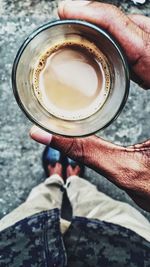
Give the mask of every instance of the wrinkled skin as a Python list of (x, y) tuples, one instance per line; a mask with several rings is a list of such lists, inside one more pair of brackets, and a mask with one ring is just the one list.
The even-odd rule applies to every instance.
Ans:
[[(128, 147), (120, 147), (95, 136), (84, 138), (66, 138), (53, 135), (53, 136), (34, 126), (31, 130), (30, 135), (35, 140), (46, 145), (50, 144), (53, 147), (61, 151), (68, 156), (88, 166), (104, 176), (116, 185), (126, 191), (131, 198), (141, 207), (150, 212), (150, 140), (146, 141), (146, 142)], [(102, 27), (112, 34), (122, 47), (127, 57), (131, 71), (131, 78), (145, 89), (150, 89), (150, 75), (148, 75), (150, 67), (150, 19), (141, 15), (125, 15), (121, 10), (114, 6), (102, 3), (85, 1), (76, 1), (72, 2), (62, 2), (59, 8), (58, 12), (61, 19), (83, 19)]]

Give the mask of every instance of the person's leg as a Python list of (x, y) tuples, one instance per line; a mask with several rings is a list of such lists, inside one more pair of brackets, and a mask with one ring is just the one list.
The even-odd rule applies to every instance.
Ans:
[(40, 212), (42, 211), (49, 210), (54, 208), (58, 208), (61, 209), (61, 205), (63, 192), (62, 193), (61, 186), (63, 186), (63, 181), (61, 177), (57, 175), (52, 175), (54, 176), (49, 177), (45, 182), (39, 185), (32, 190), (27, 200), (17, 208), (0, 220), (0, 231), (8, 227), (25, 218)]
[[(61, 164), (57, 163), (56, 163), (55, 167), (49, 167), (49, 173), (50, 177), (48, 178), (42, 183), (34, 188), (33, 188), (26, 201), (21, 205), (9, 214), (2, 218), (0, 222), (0, 231), (1, 231), (25, 218), (40, 212), (56, 208), (61, 209), (63, 195), (64, 187), (64, 182), (62, 178), (62, 168)], [(70, 224), (66, 221), (65, 220), (61, 220), (61, 232), (64, 233), (68, 228)]]
[(117, 201), (98, 191), (96, 187), (87, 181), (75, 175), (68, 177), (66, 187), (67, 193), (72, 206), (74, 216), (80, 216), (89, 218), (93, 218), (109, 222), (120, 225), (132, 230), (146, 239), (150, 242), (150, 224), (146, 218), (138, 211), (132, 207), (128, 204), (118, 201)]

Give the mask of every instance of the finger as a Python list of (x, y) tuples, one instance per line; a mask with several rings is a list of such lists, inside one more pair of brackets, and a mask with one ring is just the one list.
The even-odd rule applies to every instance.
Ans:
[(97, 137), (94, 136), (85, 138), (71, 138), (61, 137), (56, 135), (52, 135), (42, 130), (36, 126), (33, 126), (30, 131), (30, 134), (31, 138), (38, 142), (43, 144), (52, 146), (54, 148), (59, 150), (67, 156), (86, 164), (89, 164), (86, 162), (90, 161), (91, 162), (95, 158), (95, 154), (94, 150), (96, 149), (97, 145), (95, 141), (96, 139), (97, 141)]
[(148, 33), (150, 33), (150, 18), (143, 15), (135, 14), (131, 14), (133, 15), (128, 15), (129, 18), (137, 25), (143, 30)]
[(47, 133), (35, 126), (31, 129), (30, 134), (31, 138), (40, 143), (47, 145), (49, 145), (65, 154), (67, 156), (84, 164), (98, 172), (108, 178), (116, 184), (120, 185), (121, 181), (119, 177), (120, 173), (119, 174), (122, 165), (124, 161), (122, 158), (124, 148), (114, 145), (111, 143), (107, 142), (102, 139), (95, 136), (88, 137), (84, 138), (68, 138), (52, 135)]
[(142, 87), (146, 88), (150, 88), (150, 78), (147, 74), (147, 69), (149, 69), (150, 61), (148, 50), (150, 50), (149, 34), (136, 25), (133, 21), (118, 8), (116, 6), (108, 4), (89, 1), (68, 1), (62, 2), (58, 10), (60, 18), (65, 19), (80, 19), (85, 20), (98, 25), (99, 26), (111, 33), (120, 44), (124, 50), (134, 73), (133, 77), (140, 77), (138, 83), (140, 83)]
[(127, 147), (128, 150), (136, 152), (134, 151), (142, 151), (140, 152), (145, 151), (149, 151), (150, 153), (150, 140), (147, 140), (144, 142), (133, 145)]
[[(78, 19), (82, 19), (98, 25), (100, 26), (112, 34), (120, 43), (125, 50), (128, 57), (132, 62), (137, 61), (138, 57), (141, 56), (142, 51), (143, 47), (142, 36), (142, 30), (130, 20), (128, 16), (127, 16), (119, 9), (116, 6), (107, 4), (89, 1), (68, 1), (62, 3), (58, 11), (61, 18), (66, 19), (71, 19), (69, 18)], [(138, 51), (138, 53), (134, 51)]]
[(45, 145), (49, 145), (52, 139), (52, 134), (48, 133), (45, 131), (34, 125), (31, 129), (30, 132), (30, 137), (36, 141), (40, 143)]

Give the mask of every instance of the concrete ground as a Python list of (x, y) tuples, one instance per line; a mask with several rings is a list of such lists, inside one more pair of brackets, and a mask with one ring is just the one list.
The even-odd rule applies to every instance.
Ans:
[[(14, 58), (18, 49), (25, 37), (40, 25), (53, 19), (57, 16), (56, 8), (59, 1), (21, 0), (0, 0), (0, 89), (0, 217), (2, 217), (19, 205), (25, 200), (30, 190), (44, 179), (44, 174), (41, 165), (41, 155), (44, 147), (32, 141), (28, 136), (28, 132), (32, 124), (28, 120), (20, 110), (14, 98), (11, 83), (11, 71)], [(100, 132), (99, 135), (108, 140), (123, 145), (128, 145), (143, 141), (149, 138), (150, 93), (143, 90), (133, 83), (132, 83), (129, 97), (126, 106), (118, 119), (110, 126), (105, 130)], [(98, 174), (91, 170), (87, 169), (86, 174), (87, 178), (97, 185), (100, 190), (117, 199), (130, 203), (134, 206), (136, 206), (127, 195)], [(148, 0), (145, 5), (136, 6), (130, 1), (118, 1), (106, 1), (123, 7), (126, 12), (150, 15), (150, 3)], [(150, 215), (144, 211), (143, 213), (150, 219)]]

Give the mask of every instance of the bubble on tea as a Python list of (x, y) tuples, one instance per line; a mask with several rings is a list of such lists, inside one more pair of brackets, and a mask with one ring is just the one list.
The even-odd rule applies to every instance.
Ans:
[(86, 118), (97, 112), (104, 104), (109, 94), (111, 77), (110, 76), (109, 65), (106, 58), (100, 50), (92, 43), (84, 39), (80, 40), (74, 39), (76, 40), (67, 40), (56, 44), (48, 49), (40, 56), (33, 73), (33, 87), (35, 95), (42, 106), (51, 114), (59, 118), (70, 120), (78, 120)]

